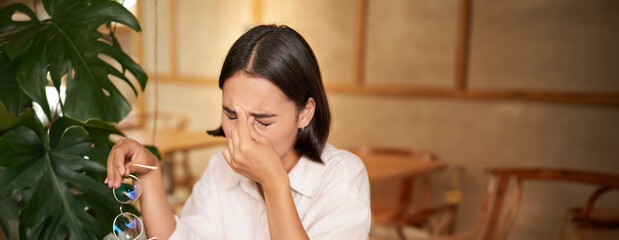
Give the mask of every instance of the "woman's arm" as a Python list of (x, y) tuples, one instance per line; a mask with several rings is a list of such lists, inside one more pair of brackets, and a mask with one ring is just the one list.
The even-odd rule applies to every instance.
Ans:
[(140, 207), (145, 227), (146, 233), (148, 237), (158, 237), (158, 240), (167, 239), (172, 235), (176, 225), (172, 210), (169, 204), (163, 183), (161, 171), (159, 168), (146, 174), (140, 176), (143, 186), (143, 193), (140, 199)]
[(280, 181), (272, 181), (271, 184), (265, 184), (262, 188), (264, 195), (271, 239), (309, 239), (309, 238), (302, 225), (296, 208), (292, 198), (290, 185), (287, 174), (284, 179)]
[[(176, 225), (170, 205), (169, 205), (163, 184), (161, 170), (156, 156), (136, 141), (132, 139), (120, 139), (112, 149), (108, 157), (108, 173), (106, 182), (110, 188), (119, 188), (122, 176), (127, 176), (132, 173), (138, 176), (142, 183), (143, 187), (143, 192), (140, 198), (140, 206), (146, 234), (150, 237), (158, 237), (159, 240), (164, 239), (168, 239), (174, 230)], [(155, 170), (152, 170), (144, 168), (132, 166), (134, 164), (141, 164), (159, 167)]]

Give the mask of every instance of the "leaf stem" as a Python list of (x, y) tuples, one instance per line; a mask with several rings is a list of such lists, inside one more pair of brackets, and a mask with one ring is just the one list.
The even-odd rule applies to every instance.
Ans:
[[(65, 191), (61, 191), (63, 190), (60, 184), (58, 177), (55, 173), (52, 163), (50, 153), (50, 148), (49, 144), (46, 144), (46, 149), (45, 158), (51, 174), (54, 186), (55, 186), (56, 190), (62, 201), (63, 206), (66, 210), (66, 214), (70, 220), (74, 228), (76, 233), (80, 233), (80, 228), (77, 222), (76, 217), (71, 210), (71, 208), (67, 198), (66, 199)], [(79, 239), (83, 239), (83, 236), (75, 236)]]

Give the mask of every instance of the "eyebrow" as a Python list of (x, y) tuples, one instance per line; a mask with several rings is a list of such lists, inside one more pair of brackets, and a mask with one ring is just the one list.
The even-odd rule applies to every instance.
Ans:
[[(275, 117), (278, 116), (274, 114), (260, 113), (251, 113), (251, 112), (248, 114), (256, 118), (268, 118)], [(230, 114), (235, 114), (236, 116), (236, 112), (228, 107), (222, 105), (223, 110), (229, 113)]]

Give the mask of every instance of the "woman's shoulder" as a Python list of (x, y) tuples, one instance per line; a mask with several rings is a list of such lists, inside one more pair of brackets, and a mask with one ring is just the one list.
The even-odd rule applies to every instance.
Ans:
[(321, 196), (329, 196), (341, 199), (349, 199), (349, 197), (356, 199), (361, 196), (361, 200), (369, 197), (369, 182), (367, 172), (364, 163), (357, 155), (345, 150), (336, 148), (328, 144), (325, 147), (321, 156), (324, 164), (322, 170), (319, 191)]
[(329, 144), (325, 144), (325, 146), (321, 155), (321, 158), (324, 164), (327, 169), (340, 170), (344, 171), (357, 173), (361, 171), (365, 172), (365, 166), (362, 160), (356, 155), (346, 150), (339, 149)]
[(341, 161), (359, 164), (363, 164), (360, 158), (356, 155), (346, 150), (337, 148), (327, 143), (323, 149), (321, 156), (322, 161), (326, 164), (330, 163), (332, 164), (337, 162), (341, 162)]

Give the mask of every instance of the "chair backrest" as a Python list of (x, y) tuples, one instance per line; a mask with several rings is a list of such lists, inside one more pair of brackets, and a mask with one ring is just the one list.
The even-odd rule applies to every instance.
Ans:
[[(593, 185), (598, 187), (590, 196), (581, 213), (580, 219), (586, 220), (590, 218), (589, 214), (593, 205), (600, 195), (610, 189), (619, 189), (619, 174), (569, 169), (545, 168), (490, 168), (486, 170), (491, 174), (484, 200), (478, 217), (477, 222), (473, 228), (465, 232), (450, 236), (441, 237), (432, 239), (452, 240), (457, 239), (482, 239), (486, 240), (505, 239), (508, 235), (511, 228), (515, 220), (516, 214), (520, 206), (520, 202), (523, 191), (522, 183), (525, 181), (554, 181), (569, 182)], [(507, 196), (511, 196), (511, 201), (506, 200)]]
[(419, 159), (428, 160), (438, 160), (437, 155), (429, 151), (423, 150), (415, 150), (403, 148), (378, 147), (365, 146), (360, 146), (356, 147), (346, 148), (350, 151), (357, 154), (391, 154), (398, 155), (415, 156), (419, 156)]

